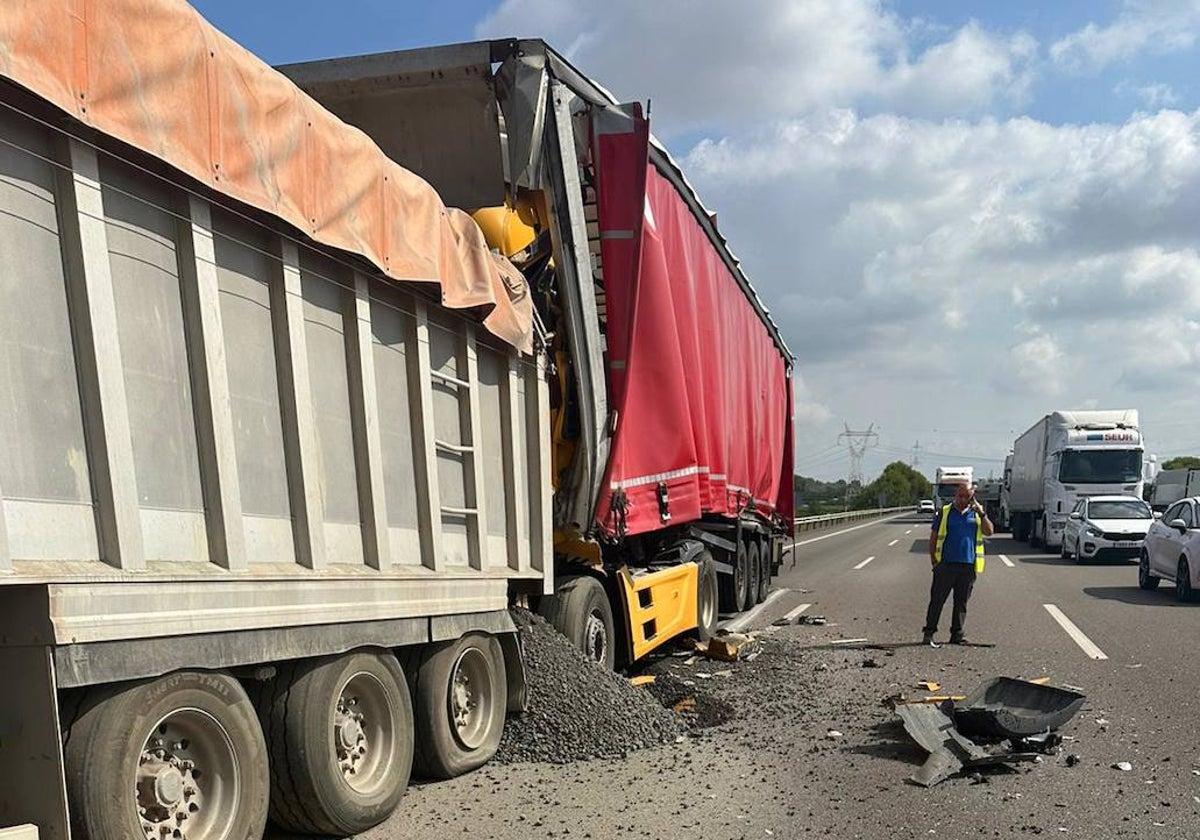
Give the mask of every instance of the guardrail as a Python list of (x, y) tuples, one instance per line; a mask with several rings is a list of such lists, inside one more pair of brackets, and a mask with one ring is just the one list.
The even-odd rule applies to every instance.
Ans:
[(795, 533), (807, 531), (839, 523), (874, 518), (890, 514), (905, 512), (916, 512), (913, 505), (897, 507), (849, 511), (848, 512), (805, 517), (795, 519)]

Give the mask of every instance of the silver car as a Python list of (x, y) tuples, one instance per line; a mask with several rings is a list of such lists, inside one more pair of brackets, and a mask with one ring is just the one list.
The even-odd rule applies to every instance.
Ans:
[(1107, 495), (1080, 498), (1065, 523), (1061, 553), (1063, 558), (1069, 557), (1077, 563), (1098, 560), (1139, 558), (1147, 534), (1155, 520), (1150, 507), (1143, 501), (1133, 496)]
[(1167, 508), (1162, 517), (1151, 526), (1141, 553), (1139, 571), (1139, 587), (1147, 590), (1156, 588), (1162, 579), (1174, 582), (1176, 597), (1181, 601), (1195, 601), (1195, 593), (1200, 590), (1200, 498), (1190, 497), (1179, 501)]

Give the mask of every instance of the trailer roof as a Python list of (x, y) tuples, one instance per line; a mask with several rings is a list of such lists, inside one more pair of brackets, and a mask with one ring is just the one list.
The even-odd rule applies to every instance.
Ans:
[[(401, 89), (407, 86), (433, 83), (451, 85), (470, 79), (490, 78), (492, 67), (512, 57), (542, 56), (551, 75), (582, 99), (594, 105), (608, 108), (622, 104), (611, 92), (587, 76), (541, 39), (495, 39), (285, 65), (278, 68), (304, 89), (323, 99), (325, 92), (336, 95), (353, 87), (358, 93)], [(679, 192), (790, 365), (795, 359), (765, 305), (741, 267), (741, 263), (715, 225), (715, 215), (704, 204), (679, 165), (661, 142), (651, 135), (650, 162)], [(419, 161), (414, 170), (439, 184), (445, 161), (431, 159)], [(462, 185), (479, 177), (468, 162), (468, 170), (445, 174), (452, 184)], [(479, 167), (490, 166), (486, 155), (473, 163)], [(472, 128), (456, 124), (455, 129), (469, 134)], [(451, 185), (448, 200), (455, 199)], [(397, 114), (386, 119), (403, 119)]]

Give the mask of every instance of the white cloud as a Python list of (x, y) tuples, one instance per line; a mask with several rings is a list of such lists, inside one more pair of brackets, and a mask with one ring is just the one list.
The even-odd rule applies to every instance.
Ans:
[(738, 120), (787, 116), (837, 104), (862, 103), (873, 108), (897, 108), (913, 114), (940, 115), (985, 109), (993, 104), (1021, 100), (1029, 81), (1029, 65), (1037, 46), (1028, 35), (995, 36), (973, 22), (914, 56), (906, 40), (911, 22), (898, 19), (881, 0), (760, 0), (749, 13), (744, 5), (719, 0), (615, 0), (602, 4), (581, 0), (507, 0), (475, 27), (478, 37), (508, 37), (535, 31), (620, 97), (651, 101), (660, 134), (708, 128)]
[(1096, 72), (1111, 64), (1129, 60), (1143, 52), (1165, 54), (1191, 48), (1200, 34), (1200, 0), (1125, 0), (1122, 10), (1114, 21), (1103, 27), (1092, 22), (1051, 45), (1049, 54), (1055, 63), (1073, 72)]
[(801, 372), (796, 372), (793, 376), (794, 406), (795, 423), (798, 427), (805, 426), (818, 426), (831, 420), (833, 415), (829, 408), (814, 397)]
[(1124, 80), (1114, 87), (1113, 91), (1117, 96), (1138, 98), (1146, 108), (1155, 109), (1173, 106), (1178, 103), (1178, 96), (1170, 85), (1162, 83), (1155, 83), (1144, 85), (1137, 85), (1127, 80)]

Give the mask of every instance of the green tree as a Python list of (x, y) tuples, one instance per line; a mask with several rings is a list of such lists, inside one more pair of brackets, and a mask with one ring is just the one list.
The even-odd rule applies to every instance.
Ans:
[(878, 507), (893, 507), (914, 504), (921, 499), (930, 497), (932, 490), (931, 484), (926, 477), (908, 465), (899, 460), (886, 466), (880, 476), (856, 493), (852, 500), (851, 507), (855, 509), (866, 509)]
[(1200, 468), (1200, 457), (1194, 456), (1178, 456), (1164, 461), (1161, 465), (1161, 469), (1168, 470), (1183, 469)]

